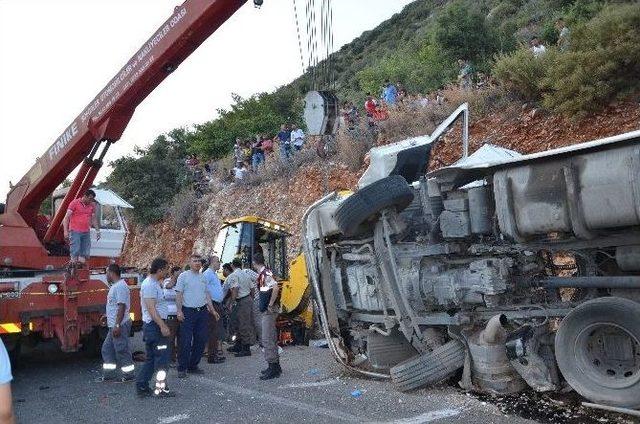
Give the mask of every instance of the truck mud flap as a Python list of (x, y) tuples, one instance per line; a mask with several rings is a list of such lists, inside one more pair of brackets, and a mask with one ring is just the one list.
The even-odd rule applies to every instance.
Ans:
[(465, 353), (465, 348), (463, 344), (456, 340), (452, 340), (428, 353), (417, 356), (391, 368), (390, 372), (393, 383), (397, 389), (404, 392), (416, 389), (437, 383), (449, 377), (464, 365)]

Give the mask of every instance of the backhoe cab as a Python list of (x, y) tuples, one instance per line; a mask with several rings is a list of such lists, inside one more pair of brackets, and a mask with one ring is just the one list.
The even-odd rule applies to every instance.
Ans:
[(311, 289), (308, 280), (304, 256), (300, 254), (288, 265), (287, 260), (287, 238), (290, 234), (286, 226), (267, 219), (251, 215), (225, 221), (218, 234), (214, 248), (214, 254), (220, 257), (221, 263), (228, 263), (239, 257), (245, 269), (251, 269), (251, 259), (257, 253), (262, 254), (265, 260), (266, 265), (270, 268), (281, 287), (281, 302), (282, 310), (278, 324), (280, 331), (280, 342), (284, 344), (295, 342), (301, 342), (304, 337), (305, 330), (310, 329), (313, 324), (313, 311), (310, 300)]

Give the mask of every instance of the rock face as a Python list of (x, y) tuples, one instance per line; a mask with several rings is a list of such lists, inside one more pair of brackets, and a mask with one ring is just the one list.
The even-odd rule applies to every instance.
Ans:
[(223, 220), (248, 215), (259, 215), (287, 225), (293, 236), (288, 239), (289, 257), (295, 256), (300, 248), (300, 225), (302, 216), (308, 206), (327, 192), (342, 189), (354, 189), (360, 172), (349, 171), (346, 166), (330, 163), (316, 162), (304, 165), (291, 177), (283, 176), (254, 186), (230, 185), (214, 187), (211, 194), (204, 198), (199, 213), (199, 221), (192, 227), (177, 229), (168, 221), (145, 228), (134, 228), (127, 242), (122, 263), (133, 266), (146, 267), (154, 257), (163, 256), (173, 264), (184, 265), (192, 251), (207, 255), (212, 251), (219, 228)]
[[(219, 185), (213, 188), (212, 193), (201, 201), (198, 221), (193, 227), (178, 229), (169, 221), (144, 228), (134, 227), (127, 241), (122, 263), (129, 266), (146, 267), (154, 257), (163, 256), (173, 264), (184, 265), (192, 251), (204, 254), (212, 252), (218, 230), (223, 220), (244, 215), (258, 215), (275, 220), (288, 226), (292, 236), (289, 240), (289, 256), (293, 257), (300, 249), (300, 225), (302, 216), (309, 205), (329, 191), (355, 188), (358, 179), (363, 170), (353, 171), (337, 160), (318, 161), (302, 165), (295, 173), (267, 179), (256, 185)], [(530, 153), (592, 140), (633, 130), (640, 129), (640, 106), (635, 100), (611, 105), (603, 111), (577, 121), (572, 121), (560, 116), (546, 114), (540, 110), (515, 107), (489, 114), (483, 118), (475, 120), (471, 116), (470, 139), (470, 152), (474, 151), (487, 142), (525, 153)], [(434, 148), (430, 169), (450, 164), (459, 159), (461, 153), (459, 128), (456, 128)], [(425, 133), (429, 133), (431, 128), (425, 128)]]

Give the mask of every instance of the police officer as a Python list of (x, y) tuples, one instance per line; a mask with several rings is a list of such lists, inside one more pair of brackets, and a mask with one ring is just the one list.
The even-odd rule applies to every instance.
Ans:
[(185, 378), (188, 372), (194, 374), (204, 374), (203, 370), (198, 367), (201, 358), (208, 338), (209, 313), (218, 321), (219, 315), (213, 306), (210, 294), (207, 288), (205, 279), (200, 272), (202, 265), (201, 255), (191, 255), (190, 269), (180, 274), (175, 288), (176, 292), (177, 318), (181, 322), (179, 342), (178, 369), (178, 378)]
[(263, 257), (258, 254), (253, 257), (253, 268), (258, 273), (257, 282), (259, 293), (261, 317), (262, 321), (261, 336), (262, 345), (264, 350), (264, 356), (269, 368), (262, 371), (261, 380), (266, 380), (275, 378), (280, 376), (282, 372), (279, 361), (279, 356), (277, 342), (277, 334), (276, 321), (279, 311), (279, 286), (272, 273), (265, 265)]
[[(170, 330), (165, 322), (168, 315), (167, 303), (164, 297), (162, 283), (168, 274), (169, 268), (167, 261), (161, 258), (152, 260), (147, 278), (142, 283), (140, 291), (143, 324), (143, 338), (146, 349), (146, 360), (137, 377), (136, 386), (138, 396), (143, 397), (152, 395), (158, 397), (174, 397), (174, 393), (169, 391), (166, 381), (169, 358), (168, 339), (170, 335)], [(156, 370), (156, 380), (153, 392), (148, 386), (153, 374)]]
[(110, 264), (106, 270), (107, 281), (111, 284), (107, 297), (106, 311), (108, 332), (102, 346), (103, 370), (103, 381), (115, 380), (117, 364), (120, 364), (122, 374), (120, 378), (122, 382), (132, 381), (134, 377), (134, 366), (129, 345), (129, 338), (131, 323), (129, 316), (130, 306), (130, 291), (128, 285), (121, 277), (121, 268), (116, 264)]
[(232, 261), (233, 272), (227, 278), (231, 298), (230, 300), (235, 310), (238, 331), (237, 338), (238, 342), (235, 351), (235, 356), (240, 357), (251, 356), (250, 346), (252, 345), (255, 339), (254, 330), (254, 325), (252, 317), (253, 301), (253, 283), (250, 277), (242, 268), (242, 264), (241, 259), (237, 258)]

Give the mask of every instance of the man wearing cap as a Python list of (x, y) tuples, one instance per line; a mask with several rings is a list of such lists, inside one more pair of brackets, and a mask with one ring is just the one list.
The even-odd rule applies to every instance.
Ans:
[(108, 332), (102, 346), (103, 370), (103, 381), (111, 381), (116, 379), (117, 364), (121, 367), (121, 373), (120, 381), (125, 382), (132, 381), (134, 377), (134, 366), (129, 345), (129, 336), (131, 328), (131, 321), (129, 316), (130, 306), (130, 290), (127, 284), (121, 277), (121, 268), (116, 264), (110, 264), (106, 270), (107, 281), (111, 284), (107, 297), (106, 312)]

